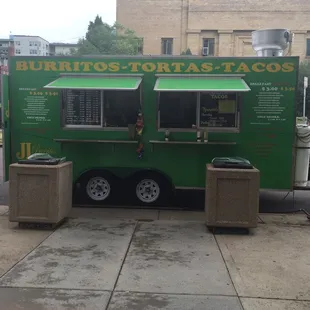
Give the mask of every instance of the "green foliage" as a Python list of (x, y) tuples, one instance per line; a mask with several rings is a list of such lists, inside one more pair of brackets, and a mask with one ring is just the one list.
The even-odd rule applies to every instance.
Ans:
[(192, 53), (190, 49), (188, 47), (187, 50), (182, 52), (181, 55), (192, 55)]
[(136, 36), (135, 32), (129, 29), (128, 29), (117, 23), (111, 26), (108, 24), (103, 22), (101, 17), (97, 15), (94, 21), (89, 23), (88, 30), (84, 38), (79, 39), (78, 43), (78, 47), (77, 51), (71, 51), (72, 55), (135, 55), (139, 53), (140, 48), (142, 44), (142, 39)]
[[(308, 77), (310, 83), (310, 62), (306, 60), (300, 63), (299, 72), (298, 82), (297, 103), (297, 114), (298, 116), (302, 116), (303, 105), (304, 85), (304, 77)], [(310, 117), (310, 90), (308, 87), (307, 91), (306, 102), (306, 115), (309, 119)]]

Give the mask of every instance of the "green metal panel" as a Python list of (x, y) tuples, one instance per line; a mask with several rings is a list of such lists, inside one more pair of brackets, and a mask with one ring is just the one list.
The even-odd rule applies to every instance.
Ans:
[(135, 77), (95, 77), (91, 76), (75, 77), (71, 76), (69, 77), (62, 77), (43, 87), (45, 88), (64, 89), (91, 89), (114, 90), (134, 90), (138, 88), (143, 78)]
[(9, 176), (9, 166), (11, 162), (11, 139), (10, 132), (11, 134), (10, 123), (10, 113), (9, 90), (9, 76), (5, 75), (1, 75), (0, 77), (2, 81), (1, 83), (2, 85), (2, 93), (1, 91), (2, 97), (1, 99), (2, 103), (2, 117), (3, 127), (2, 140), (3, 146), (4, 176), (4, 180), (8, 182)]
[[(82, 172), (93, 167), (155, 168), (169, 175), (176, 186), (183, 187), (204, 187), (205, 179), (205, 166), (215, 157), (242, 157), (247, 159), (261, 171), (261, 187), (271, 189), (290, 189), (292, 184), (292, 171), (295, 124), (296, 89), (299, 57), (250, 58), (160, 57), (103, 57), (99, 58), (43, 57), (18, 57), (10, 58), (10, 93), (12, 124), (11, 130), (12, 162), (36, 152), (46, 152), (56, 156), (64, 156), (73, 161), (74, 178), (78, 177)], [(149, 141), (164, 141), (165, 132), (157, 129), (157, 94), (154, 89), (158, 74), (195, 75), (237, 75), (244, 74), (243, 79), (252, 90), (241, 95), (240, 132), (209, 132), (209, 142), (221, 141), (225, 144), (154, 144)], [(144, 156), (141, 160), (137, 159), (135, 144), (89, 143), (58, 143), (53, 139), (110, 140), (129, 140), (128, 131), (92, 129), (87, 130), (62, 128), (61, 119), (60, 90), (56, 89), (44, 89), (44, 86), (58, 79), (64, 74), (77, 74), (143, 74), (142, 93), (145, 124), (143, 139), (145, 146)], [(184, 132), (170, 132), (170, 139), (176, 141), (196, 141), (196, 130)], [(40, 115), (33, 115), (28, 103), (35, 102), (34, 97), (42, 105)], [(264, 98), (269, 96), (270, 100), (266, 102)]]
[(240, 78), (220, 78), (198, 77), (188, 77), (170, 78), (158, 78), (154, 88), (155, 91), (203, 91), (226, 92), (243, 92), (251, 90), (246, 83)]

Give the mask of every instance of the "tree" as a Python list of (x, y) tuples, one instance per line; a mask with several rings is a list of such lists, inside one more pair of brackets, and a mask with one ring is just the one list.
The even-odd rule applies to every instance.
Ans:
[(192, 55), (192, 53), (190, 49), (188, 47), (185, 52), (184, 50), (181, 54), (182, 55)]
[[(304, 60), (306, 61), (301, 62), (299, 68), (298, 86), (297, 95), (297, 114), (298, 116), (302, 116), (303, 107), (304, 87), (304, 77), (308, 77), (310, 81), (310, 63), (308, 60)], [(310, 93), (308, 88), (307, 92), (306, 101), (306, 117), (307, 115), (309, 119), (310, 117)]]
[(103, 22), (101, 17), (97, 15), (94, 21), (89, 22), (88, 30), (84, 38), (79, 39), (78, 43), (78, 47), (77, 51), (70, 51), (74, 55), (92, 55), (96, 54), (109, 55), (135, 55), (139, 53), (142, 43), (142, 39), (136, 36), (135, 32), (129, 29), (128, 29), (117, 23), (111, 26), (108, 24)]

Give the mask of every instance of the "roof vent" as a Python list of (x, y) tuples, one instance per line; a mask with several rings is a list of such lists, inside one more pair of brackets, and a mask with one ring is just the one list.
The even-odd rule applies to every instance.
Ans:
[(263, 30), (259, 30), (252, 32), (252, 46), (255, 51), (258, 57), (276, 57), (283, 56), (285, 50), (289, 47), (292, 42), (293, 34), (289, 30), (285, 29), (267, 29)]

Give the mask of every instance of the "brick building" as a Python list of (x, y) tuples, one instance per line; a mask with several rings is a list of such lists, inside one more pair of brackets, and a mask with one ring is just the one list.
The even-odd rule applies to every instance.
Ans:
[(291, 54), (303, 57), (310, 56), (310, 0), (272, 0), (179, 0), (117, 0), (117, 22), (135, 31), (137, 35), (143, 38), (143, 55), (149, 55), (171, 54), (178, 55), (189, 47), (193, 55), (216, 56), (248, 56), (255, 55), (251, 45), (251, 31), (266, 28), (287, 28), (295, 33)]

